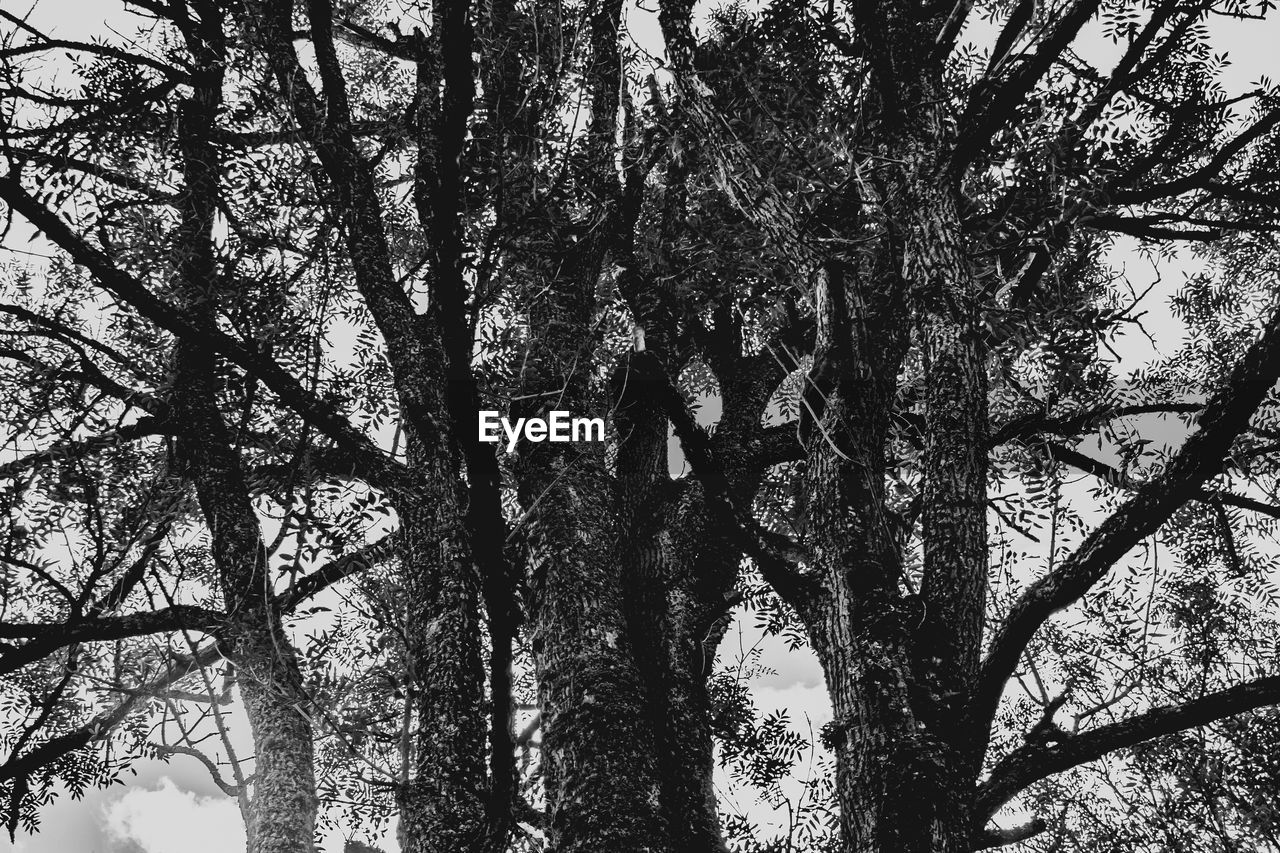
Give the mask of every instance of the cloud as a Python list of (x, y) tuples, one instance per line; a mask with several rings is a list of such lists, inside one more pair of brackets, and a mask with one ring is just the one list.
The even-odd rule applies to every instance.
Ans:
[(104, 807), (105, 828), (113, 853), (234, 853), (245, 848), (244, 826), (235, 802), (229, 798), (200, 796), (178, 788), (169, 778), (163, 778), (156, 789), (134, 788)]

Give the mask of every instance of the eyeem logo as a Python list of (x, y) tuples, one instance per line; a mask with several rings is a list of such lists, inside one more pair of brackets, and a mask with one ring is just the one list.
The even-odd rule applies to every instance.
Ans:
[(604, 441), (604, 422), (602, 418), (571, 417), (568, 411), (551, 411), (548, 418), (519, 418), (514, 423), (492, 410), (479, 411), (478, 435), (480, 442), (499, 443), (505, 433), (507, 451), (511, 453), (521, 438), (534, 443), (545, 441), (556, 442)]

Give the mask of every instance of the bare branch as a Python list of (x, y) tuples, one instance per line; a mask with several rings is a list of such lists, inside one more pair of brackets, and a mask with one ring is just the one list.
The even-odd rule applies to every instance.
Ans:
[(244, 791), (243, 786), (230, 783), (223, 779), (219, 768), (210, 758), (201, 751), (192, 747), (179, 745), (161, 745), (155, 747), (157, 754), (163, 757), (175, 755), (185, 755), (197, 759), (208, 771), (213, 782), (229, 797), (237, 797)]
[(176, 605), (155, 611), (64, 622), (40, 623), (0, 623), (0, 639), (28, 639), (26, 643), (0, 655), (0, 675), (7, 674), (45, 657), (60, 648), (81, 643), (117, 640), (159, 632), (188, 629), (206, 632), (213, 631), (226, 617), (220, 612), (189, 605)]

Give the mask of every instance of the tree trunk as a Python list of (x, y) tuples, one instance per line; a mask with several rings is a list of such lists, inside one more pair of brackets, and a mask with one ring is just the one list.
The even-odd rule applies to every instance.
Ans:
[(825, 593), (803, 616), (822, 667), (833, 708), (833, 722), (823, 735), (837, 759), (836, 784), (843, 850), (894, 853), (968, 850), (967, 794), (950, 741), (918, 707), (920, 684), (914, 665), (914, 638), (925, 612), (920, 596), (912, 593), (901, 562), (900, 541), (913, 519), (891, 511), (886, 501), (884, 479), (888, 419), (895, 402), (898, 370), (907, 348), (905, 288), (892, 259), (900, 254), (887, 244), (879, 260), (854, 264), (830, 263), (818, 294), (818, 336), (809, 395), (817, 427), (809, 430), (808, 501), (804, 521), (816, 565), (826, 578)]
[[(968, 301), (968, 279), (958, 247), (954, 206), (937, 197), (913, 211), (921, 225), (908, 233), (903, 255), (923, 328), (926, 382), (923, 512), (925, 558), (922, 590), (915, 594), (901, 564), (899, 538), (914, 519), (893, 518), (884, 495), (885, 423), (894, 403), (898, 363), (871, 350), (885, 339), (884, 310), (859, 301), (858, 288), (845, 289), (842, 274), (828, 276), (821, 359), (836, 359), (839, 377), (827, 393), (823, 433), (831, 442), (810, 455), (811, 510), (808, 519), (819, 561), (827, 573), (829, 597), (810, 625), (833, 706), (834, 722), (828, 736), (837, 758), (837, 785), (844, 850), (946, 853), (971, 850), (971, 802), (978, 768), (969, 745), (965, 711), (980, 648), (986, 576), (985, 501), (985, 381), (973, 313), (957, 313)], [(835, 518), (827, 507), (854, 508), (851, 514)], [(860, 332), (841, 330), (845, 315), (853, 319)], [(866, 331), (879, 331), (882, 341), (871, 341)], [(880, 278), (877, 287), (892, 287), (890, 279)]]
[(251, 823), (248, 829), (249, 853), (312, 853), (318, 798), (316, 792), (312, 727), (303, 710), (307, 699), (301, 687), (293, 649), (277, 625), (267, 628), (271, 617), (261, 612), (253, 625), (243, 624), (236, 632), (234, 654), (239, 690), (252, 731), (255, 753)]
[[(665, 848), (652, 722), (646, 712), (646, 694), (627, 617), (625, 570), (629, 545), (602, 443), (571, 444), (543, 442), (522, 445), (515, 467), (519, 498), (527, 513), (525, 538), (530, 594), (529, 638), (538, 682), (542, 737), (542, 778), (545, 790), (548, 849), (554, 853), (594, 853), (601, 850), (654, 853)], [(531, 324), (544, 331), (528, 370), (531, 399), (543, 400), (555, 393), (554, 402), (519, 414), (544, 415), (549, 407), (586, 415), (609, 412), (607, 396), (577, 365), (591, 344), (578, 333), (592, 313), (605, 245), (592, 239), (583, 246), (563, 246), (562, 263), (549, 267), (547, 295), (531, 314)]]
[[(227, 655), (234, 665), (255, 742), (255, 779), (248, 836), (250, 853), (312, 853), (317, 805), (312, 735), (294, 650), (284, 633), (274, 604), (259, 525), (229, 430), (218, 404), (220, 385), (216, 358), (202, 345), (183, 340), (175, 346), (173, 420), (182, 426), (177, 449), (182, 473), (191, 478), (210, 533), (212, 554), (229, 621), (222, 633)], [(227, 294), (219, 290), (220, 275), (214, 258), (212, 233), (220, 176), (220, 158), (211, 136), (221, 100), (225, 56), (221, 14), (215, 3), (200, 3), (201, 24), (186, 35), (193, 56), (192, 95), (182, 103), (178, 132), (185, 185), (177, 203), (180, 220), (174, 232), (176, 287), (179, 303), (201, 321), (213, 325), (216, 305)]]
[(416, 722), (411, 776), (398, 792), (400, 848), (405, 853), (460, 853), (483, 850), (486, 841), (485, 736), (484, 672), (481, 659), (477, 577), (466, 546), (456, 466), (442, 441), (424, 447), (411, 435), (409, 455), (417, 487), (397, 500), (405, 543), (400, 555), (403, 588), (409, 610), (405, 628), (409, 671), (406, 680)]
[(542, 444), (529, 454), (541, 474), (522, 477), (521, 492), (527, 507), (537, 499), (539, 506), (529, 534), (532, 595), (531, 643), (539, 686), (542, 738), (542, 775), (546, 793), (548, 849), (557, 853), (594, 853), (605, 850), (633, 853), (653, 853), (664, 849), (659, 785), (656, 780), (653, 736), (646, 710), (646, 698), (624, 614), (616, 525), (602, 448)]
[(233, 663), (254, 741), (255, 765), (250, 823), (247, 829), (250, 853), (312, 853), (317, 807), (312, 732), (305, 710), (307, 705), (293, 647), (283, 631), (270, 594), (261, 537), (235, 453), (230, 446), (225, 422), (217, 408), (211, 359), (187, 342), (178, 344), (175, 413), (187, 429), (178, 442), (181, 456), (193, 481), (211, 535), (213, 556), (230, 620), (223, 631), (228, 659)]
[(723, 615), (724, 595), (737, 575), (737, 551), (731, 548), (714, 555), (733, 564), (728, 572), (705, 565), (705, 512), (698, 487), (689, 481), (672, 481), (668, 469), (668, 421), (651, 388), (654, 377), (667, 375), (664, 366), (657, 364), (658, 374), (624, 365), (618, 369), (614, 384), (615, 424), (619, 435), (617, 501), (621, 529), (618, 550), (626, 596), (627, 620), (645, 693), (644, 712), (652, 722), (660, 806), (670, 851), (725, 852), (713, 787), (714, 757), (707, 681), (711, 664), (703, 641), (712, 630), (708, 614)]
[[(261, 535), (237, 455), (231, 446), (229, 432), (217, 404), (217, 383), (213, 359), (197, 345), (179, 342), (175, 368), (175, 421), (185, 426), (177, 447), (186, 473), (194, 481), (199, 502), (210, 531), (212, 552), (229, 621), (222, 632), (229, 660), (233, 663), (254, 740), (255, 767), (249, 831), (249, 853), (312, 853), (317, 807), (312, 732), (295, 652), (284, 632), (273, 602)], [(201, 251), (187, 253), (198, 262)]]
[[(727, 849), (720, 825), (714, 782), (715, 763), (710, 700), (707, 685), (716, 646), (722, 633), (707, 615), (707, 603), (681, 584), (691, 578), (696, 564), (675, 560), (675, 567), (664, 597), (667, 626), (661, 636), (661, 647), (652, 650), (662, 667), (652, 667), (646, 679), (652, 717), (657, 721), (655, 733), (662, 807), (667, 826), (670, 850), (702, 853), (726, 853)], [(736, 550), (724, 543), (733, 558), (733, 569), (737, 568)], [(724, 612), (724, 597), (716, 602)]]
[[(970, 801), (975, 780), (955, 764), (955, 750), (929, 730), (911, 707), (910, 657), (904, 633), (884, 625), (850, 632), (819, 649), (837, 725), (826, 736), (837, 757), (837, 789), (843, 850), (876, 853), (955, 853), (971, 850)], [(861, 621), (856, 610), (836, 612), (847, 626)], [(892, 624), (902, 612), (881, 612), (876, 621)]]

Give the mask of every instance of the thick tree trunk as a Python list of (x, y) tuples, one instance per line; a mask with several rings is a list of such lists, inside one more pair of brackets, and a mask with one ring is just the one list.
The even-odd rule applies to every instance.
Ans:
[(529, 534), (533, 600), (530, 638), (538, 681), (542, 734), (542, 775), (546, 793), (548, 849), (557, 853), (595, 853), (602, 850), (651, 853), (664, 849), (660, 794), (655, 771), (654, 740), (646, 709), (646, 697), (624, 613), (623, 592), (616, 550), (617, 530), (609, 493), (609, 478), (603, 467), (603, 449), (542, 444), (530, 455), (540, 474), (522, 477), (521, 491), (528, 507), (537, 499), (540, 505)]
[[(731, 546), (707, 559), (705, 512), (697, 485), (670, 479), (668, 455), (668, 422), (650, 386), (655, 377), (624, 364), (615, 379), (615, 422), (619, 436), (617, 503), (621, 529), (618, 549), (626, 597), (628, 625), (646, 698), (645, 712), (652, 723), (660, 806), (671, 851), (722, 853), (727, 849), (721, 832), (713, 784), (714, 756), (707, 683), (711, 663), (705, 643), (715, 617), (724, 614), (724, 592), (731, 588), (737, 572), (737, 552)], [(706, 565), (728, 561), (731, 567)]]
[(415, 473), (416, 488), (398, 499), (404, 538), (401, 552), (402, 582), (408, 609), (405, 630), (409, 671), (406, 679), (416, 721), (415, 742), (410, 779), (398, 792), (400, 848), (405, 853), (465, 853), (482, 850), (486, 842), (485, 733), (484, 671), (481, 660), (478, 593), (479, 579), (468, 556), (459, 497), (460, 484), (454, 462), (439, 441), (426, 448), (411, 438), (409, 458)]
[(922, 517), (923, 550), (922, 621), (915, 631), (914, 669), (921, 684), (915, 700), (927, 727), (951, 748), (948, 764), (958, 775), (951, 786), (971, 785), (982, 761), (982, 740), (973, 736), (967, 712), (980, 660), (988, 581), (987, 504), (987, 383), (984, 350), (978, 319), (976, 286), (961, 247), (961, 229), (953, 197), (931, 180), (916, 192), (916, 216), (906, 252), (906, 272), (916, 289), (922, 323), (925, 376), (925, 430)]
[(818, 337), (809, 401), (819, 422), (809, 433), (807, 530), (816, 565), (826, 576), (825, 593), (804, 616), (823, 670), (833, 709), (833, 723), (824, 736), (836, 756), (843, 850), (876, 853), (919, 853), (968, 849), (967, 797), (973, 788), (964, 784), (948, 729), (939, 732), (936, 717), (922, 715), (919, 701), (922, 685), (915, 668), (914, 642), (926, 611), (920, 596), (912, 593), (901, 562), (900, 539), (912, 520), (890, 510), (885, 498), (884, 477), (888, 419), (894, 405), (898, 370), (907, 345), (904, 284), (894, 268), (897, 252), (889, 244), (875, 264), (830, 264), (819, 294)]
[[(845, 634), (819, 649), (838, 727), (831, 729), (828, 740), (837, 757), (837, 795), (840, 809), (842, 850), (876, 853), (954, 853), (971, 850), (970, 806), (974, 780), (955, 765), (955, 750), (930, 731), (911, 706), (910, 659), (904, 633), (882, 625)], [(856, 609), (843, 613), (843, 623), (856, 625), (861, 620)], [(876, 620), (893, 621), (902, 614), (881, 610)]]
[[(985, 503), (985, 380), (973, 312), (968, 310), (969, 282), (958, 247), (954, 207), (937, 198), (918, 209), (921, 226), (908, 232), (904, 255), (923, 328), (926, 381), (923, 514), (925, 553), (923, 586), (913, 594), (900, 562), (899, 533), (912, 519), (893, 519), (884, 499), (884, 423), (894, 404), (896, 361), (874, 354), (867, 330), (885, 331), (883, 310), (858, 302), (856, 287), (840, 295), (841, 275), (830, 276), (827, 293), (832, 317), (824, 322), (822, 359), (836, 359), (841, 370), (826, 399), (824, 438), (835, 446), (818, 448), (810, 458), (811, 508), (809, 520), (819, 562), (827, 567), (829, 597), (810, 626), (832, 700), (835, 723), (828, 735), (837, 757), (837, 785), (844, 850), (949, 853), (971, 849), (971, 802), (978, 769), (968, 740), (965, 710), (980, 648), (986, 576)], [(844, 336), (842, 302), (860, 330)], [(827, 507), (854, 508), (851, 514), (835, 518)]]
[(252, 731), (255, 753), (251, 824), (248, 829), (249, 853), (312, 853), (318, 798), (316, 792), (312, 728), (304, 710), (307, 699), (301, 687), (294, 652), (277, 623), (269, 628), (272, 616), (260, 612), (252, 625), (244, 623), (235, 632), (234, 660), (240, 693)]
[(216, 403), (217, 390), (212, 360), (195, 346), (179, 343), (174, 384), (179, 390), (175, 406), (176, 420), (185, 426), (178, 445), (187, 474), (192, 478), (211, 535), (213, 555), (227, 612), (232, 615), (222, 632), (254, 737), (255, 766), (251, 818), (248, 834), (250, 853), (312, 853), (317, 805), (311, 725), (304, 709), (308, 701), (303, 689), (292, 644), (284, 634), (270, 592), (260, 533), (236, 454), (231, 448), (228, 430)]
[[(530, 592), (529, 637), (538, 681), (542, 736), (542, 776), (546, 797), (548, 849), (554, 853), (594, 853), (601, 850), (654, 853), (665, 849), (665, 831), (656, 766), (653, 728), (627, 613), (625, 576), (629, 545), (602, 443), (541, 443), (523, 444), (515, 468), (519, 498), (527, 513), (525, 538)], [(558, 263), (549, 264), (547, 294), (531, 313), (531, 325), (543, 332), (528, 366), (528, 388), (543, 406), (519, 414), (542, 415), (551, 407), (582, 415), (609, 413), (608, 396), (584, 374), (592, 342), (579, 336), (592, 314), (605, 247), (599, 237), (562, 248)]]
[[(192, 479), (211, 535), (212, 551), (229, 620), (222, 632), (229, 660), (234, 664), (241, 695), (254, 737), (255, 767), (249, 832), (249, 853), (312, 853), (317, 807), (312, 732), (295, 652), (284, 632), (273, 602), (259, 526), (237, 456), (230, 443), (230, 433), (217, 405), (218, 386), (213, 359), (197, 345), (179, 342), (175, 367), (175, 421), (183, 425), (178, 451), (186, 474)], [(202, 251), (192, 250), (189, 263), (199, 263)]]
[(664, 738), (659, 745), (659, 769), (663, 807), (669, 831), (670, 850), (696, 853), (724, 853), (728, 850), (721, 828), (714, 785), (715, 757), (711, 726), (711, 708), (707, 688), (707, 672), (696, 669), (692, 657), (703, 658), (702, 646), (695, 643), (672, 644), (671, 651), (677, 654), (693, 649), (694, 655), (679, 655), (684, 659), (672, 662), (684, 665), (680, 668), (672, 667), (665, 694), (664, 708), (666, 715)]

